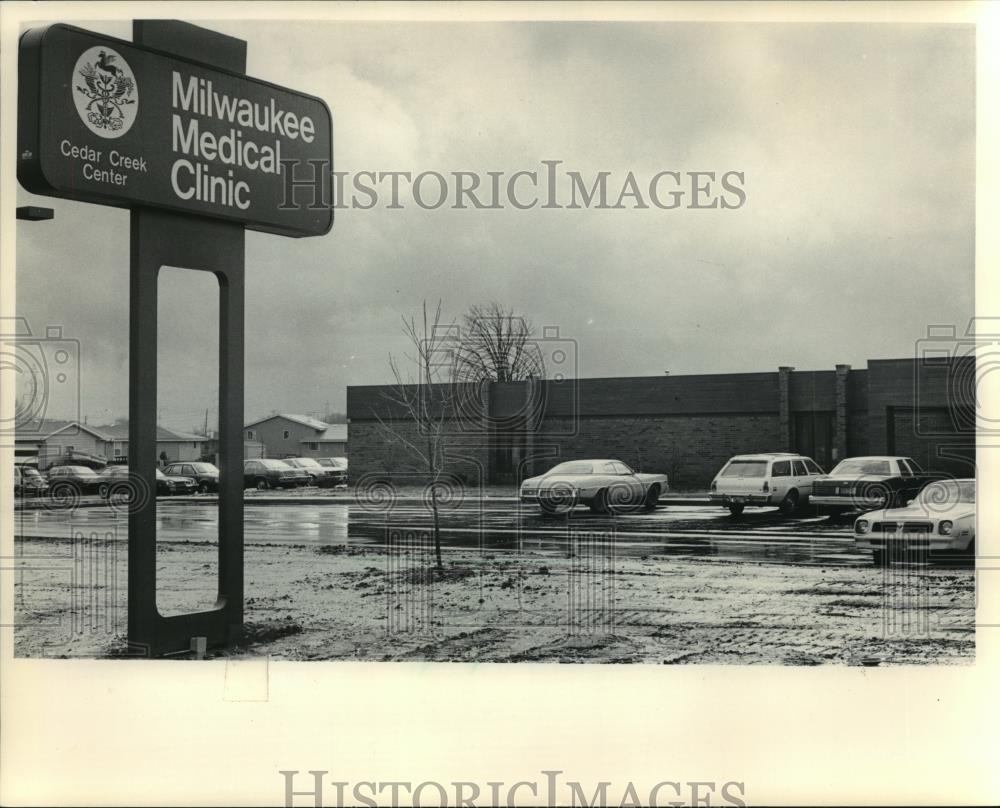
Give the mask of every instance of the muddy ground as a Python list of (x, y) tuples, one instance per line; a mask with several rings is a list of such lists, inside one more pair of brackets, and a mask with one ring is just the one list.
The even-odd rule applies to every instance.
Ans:
[[(282, 659), (595, 662), (675, 664), (729, 663), (878, 665), (924, 663), (971, 663), (974, 659), (974, 576), (968, 570), (896, 564), (887, 568), (803, 566), (721, 558), (618, 557), (605, 546), (583, 543), (564, 553), (493, 552), (470, 549), (447, 549), (443, 576), (433, 569), (433, 552), (424, 544), (389, 549), (380, 546), (252, 543), (246, 547), (246, 635), (244, 645), (227, 655), (265, 655)], [(50, 539), (17, 539), (15, 652), (19, 656), (100, 657), (125, 655), (126, 542)], [(210, 542), (160, 544), (160, 612), (170, 614), (212, 604), (216, 549)]]

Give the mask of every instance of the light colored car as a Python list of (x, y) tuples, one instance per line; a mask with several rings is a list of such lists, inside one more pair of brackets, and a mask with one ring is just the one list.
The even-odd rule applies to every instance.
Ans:
[(946, 479), (943, 475), (925, 471), (910, 457), (885, 455), (844, 458), (825, 478), (815, 481), (812, 502), (816, 505), (837, 510), (853, 510), (870, 511), (886, 508), (899, 507), (915, 497), (925, 485), (932, 481)]
[(328, 470), (328, 474), (332, 477), (337, 485), (346, 485), (348, 478), (348, 459), (345, 457), (328, 457), (324, 458), (317, 458), (317, 462), (322, 466)]
[(909, 550), (920, 549), (928, 551), (974, 552), (975, 532), (975, 479), (959, 479), (933, 481), (922, 489), (915, 499), (902, 508), (884, 509), (864, 514), (855, 520), (854, 527), (855, 544), (859, 549), (872, 550), (875, 565), (882, 564), (887, 552), (898, 551), (904, 555)]
[(332, 487), (342, 484), (347, 474), (341, 470), (325, 466), (316, 459), (312, 458), (298, 457), (300, 458), (284, 458), (283, 462), (309, 476), (311, 484), (321, 487)]
[(587, 505), (596, 513), (609, 513), (636, 509), (653, 510), (662, 494), (668, 491), (668, 475), (636, 473), (624, 463), (613, 459), (577, 460), (561, 463), (542, 475), (527, 479), (521, 484), (520, 497), (521, 503), (538, 505), (545, 514), (566, 513), (577, 505)]
[(824, 472), (811, 458), (793, 453), (759, 453), (739, 455), (732, 457), (715, 477), (710, 486), (709, 500), (728, 508), (733, 516), (740, 515), (747, 505), (756, 506), (777, 505), (782, 514), (789, 515), (808, 502), (813, 492), (813, 482), (823, 476)]
[(40, 496), (46, 493), (49, 487), (48, 481), (41, 475), (37, 468), (28, 465), (14, 464), (14, 488), (15, 496)]

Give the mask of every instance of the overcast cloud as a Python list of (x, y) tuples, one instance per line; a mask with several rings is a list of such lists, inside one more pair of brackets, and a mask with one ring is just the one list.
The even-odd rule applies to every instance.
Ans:
[[(867, 359), (910, 356), (930, 323), (964, 324), (973, 313), (974, 133), (974, 32), (965, 26), (661, 24), (237, 24), (227, 20), (209, 27), (249, 40), (249, 74), (325, 98), (334, 112), (336, 170), (515, 172), (553, 158), (586, 176), (610, 170), (619, 184), (629, 170), (647, 178), (660, 171), (742, 171), (747, 201), (739, 210), (387, 210), (339, 210), (329, 236), (296, 240), (249, 232), (247, 240), (246, 416), (343, 408), (346, 385), (390, 382), (387, 353), (405, 349), (398, 318), (439, 297), (450, 315), (459, 316), (469, 305), (496, 299), (575, 340), (582, 377), (774, 370), (779, 365), (828, 370), (841, 361), (863, 368)], [(38, 197), (19, 191), (18, 203), (54, 206), (56, 222), (18, 225), (18, 311), (38, 329), (57, 323), (82, 344), (82, 410), (96, 423), (127, 412), (128, 215), (125, 211)], [(190, 429), (217, 403), (212, 388), (216, 307), (203, 292), (181, 297), (165, 287), (160, 407), (165, 424)], [(128, 25), (85, 26), (128, 39)]]

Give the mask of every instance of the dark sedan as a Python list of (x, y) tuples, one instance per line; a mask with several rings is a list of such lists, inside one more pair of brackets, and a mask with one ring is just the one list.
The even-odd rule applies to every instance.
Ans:
[(220, 473), (218, 468), (214, 464), (205, 462), (180, 462), (169, 464), (164, 470), (164, 474), (169, 477), (183, 477), (195, 480), (201, 493), (206, 493), (218, 490), (219, 477)]
[[(98, 490), (99, 495), (106, 499), (121, 497), (132, 497), (137, 483), (133, 482), (129, 474), (129, 467), (122, 465), (114, 465), (106, 468), (100, 475), (101, 481)], [(157, 468), (156, 473), (156, 496), (187, 495), (197, 490), (197, 483), (192, 478), (169, 477)]]
[(97, 492), (101, 482), (101, 477), (93, 470), (85, 466), (73, 465), (53, 466), (48, 470), (49, 496), (56, 498), (61, 498), (93, 493)]
[(292, 487), (309, 484), (311, 479), (309, 475), (298, 469), (292, 467), (280, 460), (264, 459), (244, 460), (244, 488), (255, 488), (262, 490), (279, 487)]
[(896, 456), (868, 456), (849, 458), (841, 461), (829, 474), (814, 481), (810, 503), (832, 510), (857, 510), (870, 511), (903, 506), (917, 495), (925, 485), (933, 481), (943, 479), (944, 475), (924, 471), (912, 458)]

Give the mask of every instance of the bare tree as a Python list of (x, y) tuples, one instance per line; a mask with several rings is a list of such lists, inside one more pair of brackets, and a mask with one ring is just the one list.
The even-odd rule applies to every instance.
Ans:
[[(437, 570), (443, 572), (441, 549), (438, 487), (444, 467), (444, 456), (448, 436), (447, 423), (454, 410), (454, 389), (451, 376), (455, 322), (446, 326), (442, 324), (442, 305), (440, 300), (433, 313), (429, 315), (427, 302), (423, 301), (421, 321), (413, 317), (402, 317), (403, 332), (412, 345), (413, 352), (403, 354), (406, 364), (416, 372), (404, 370), (398, 358), (390, 354), (389, 363), (395, 383), (382, 394), (391, 408), (401, 419), (400, 424), (390, 416), (386, 419), (375, 413), (376, 419), (387, 436), (403, 445), (417, 458), (429, 477), (430, 502), (433, 522), (433, 535)], [(407, 434), (407, 426), (416, 427), (416, 433)]]
[(534, 331), (531, 322), (495, 301), (483, 306), (473, 305), (464, 316), (460, 344), (455, 352), (455, 381), (464, 382), (496, 381), (501, 382), (544, 378), (545, 370), (541, 352), (533, 337)]

